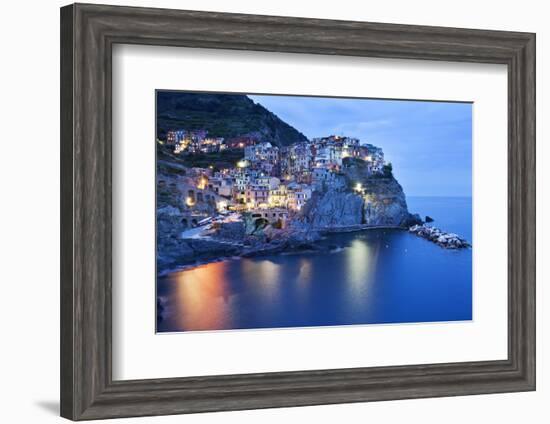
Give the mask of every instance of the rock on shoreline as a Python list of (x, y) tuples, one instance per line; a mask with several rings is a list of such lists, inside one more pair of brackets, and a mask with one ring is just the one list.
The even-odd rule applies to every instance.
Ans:
[(472, 246), (464, 239), (460, 238), (457, 234), (451, 233), (447, 233), (435, 227), (426, 225), (414, 225), (408, 229), (410, 232), (435, 243), (444, 248), (449, 249), (455, 249), (466, 248)]
[(157, 272), (160, 273), (183, 266), (203, 264), (217, 261), (221, 258), (234, 257), (251, 257), (286, 252), (309, 251), (324, 251), (323, 247), (316, 244), (321, 238), (319, 232), (312, 230), (308, 227), (295, 227), (283, 229), (276, 229), (264, 222), (254, 225), (253, 220), (248, 214), (243, 221), (223, 223), (210, 230), (205, 231), (204, 237), (196, 238), (181, 238), (180, 234), (174, 234), (157, 239)]

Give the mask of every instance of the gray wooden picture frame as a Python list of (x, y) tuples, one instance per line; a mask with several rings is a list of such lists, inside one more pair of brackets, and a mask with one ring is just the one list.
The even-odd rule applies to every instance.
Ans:
[[(535, 390), (535, 34), (479, 30), (187, 11), (76, 4), (61, 8), (61, 399), (61, 416), (75, 420), (280, 407)], [(508, 72), (508, 360), (361, 368), (122, 381), (113, 381), (111, 356), (112, 220), (111, 52), (115, 43), (252, 50), (261, 51), (506, 64)]]

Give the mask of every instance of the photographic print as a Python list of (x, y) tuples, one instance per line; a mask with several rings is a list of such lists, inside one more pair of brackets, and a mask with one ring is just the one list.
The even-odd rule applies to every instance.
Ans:
[(472, 320), (472, 103), (464, 102), (399, 100), (156, 90), (156, 325), (157, 333), (457, 321)]

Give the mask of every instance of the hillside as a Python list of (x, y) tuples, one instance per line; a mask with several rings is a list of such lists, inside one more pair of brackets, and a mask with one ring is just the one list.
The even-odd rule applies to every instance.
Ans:
[(185, 129), (189, 130), (206, 129), (210, 136), (221, 137), (228, 139), (245, 135), (256, 136), (277, 146), (285, 146), (296, 142), (305, 141), (306, 137), (297, 130), (260, 105), (255, 103), (245, 95), (235, 94), (217, 94), (163, 91), (157, 91), (157, 138), (162, 140), (166, 139), (166, 132), (171, 129)]

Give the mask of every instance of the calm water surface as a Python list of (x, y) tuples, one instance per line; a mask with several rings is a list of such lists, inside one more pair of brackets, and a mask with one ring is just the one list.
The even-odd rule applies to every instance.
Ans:
[[(175, 331), (296, 327), (335, 325), (470, 320), (472, 316), (472, 251), (468, 249), (458, 251), (446, 250), (430, 242), (401, 230), (369, 230), (361, 232), (331, 235), (319, 243), (339, 247), (330, 253), (299, 253), (227, 260), (172, 273), (157, 280), (157, 294), (164, 306), (157, 323), (158, 332)], [(434, 225), (446, 231), (455, 232), (471, 241), (471, 198), (412, 198), (407, 198), (410, 211), (434, 217)]]

